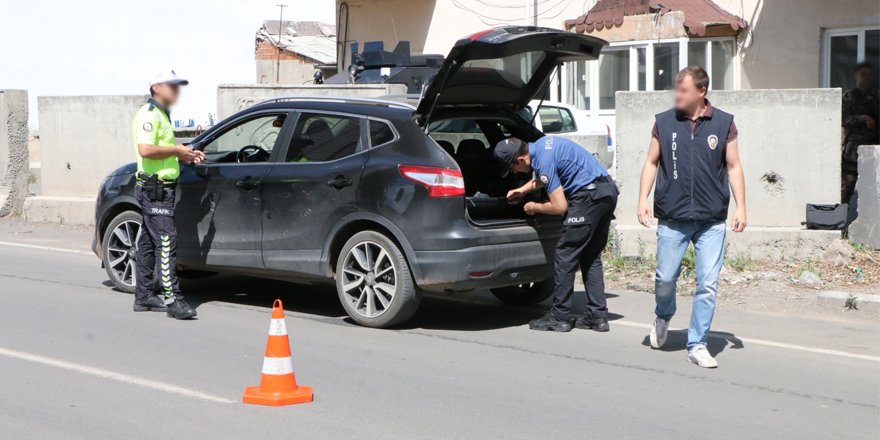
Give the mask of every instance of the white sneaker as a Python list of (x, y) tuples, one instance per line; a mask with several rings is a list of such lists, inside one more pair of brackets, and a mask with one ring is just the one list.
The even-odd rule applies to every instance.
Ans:
[(668, 330), (668, 322), (660, 317), (657, 317), (652, 327), (650, 335), (650, 343), (651, 347), (655, 349), (659, 349), (666, 342)]
[(712, 357), (707, 348), (703, 345), (697, 345), (688, 351), (688, 360), (693, 363), (694, 363), (703, 368), (717, 368), (718, 364), (716, 360)]

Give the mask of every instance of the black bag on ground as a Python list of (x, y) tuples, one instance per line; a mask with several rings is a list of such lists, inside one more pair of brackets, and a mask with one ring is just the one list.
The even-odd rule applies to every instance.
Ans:
[(802, 223), (809, 229), (826, 230), (843, 230), (847, 225), (847, 218), (848, 208), (847, 204), (806, 204), (806, 222)]

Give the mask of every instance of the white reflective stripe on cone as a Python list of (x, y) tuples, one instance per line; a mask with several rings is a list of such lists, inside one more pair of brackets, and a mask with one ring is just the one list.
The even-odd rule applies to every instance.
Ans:
[(290, 357), (275, 358), (271, 357), (264, 357), (264, 361), (262, 369), (262, 374), (273, 375), (279, 375), (292, 374), (293, 372), (292, 362)]
[(270, 324), (268, 335), (271, 336), (285, 336), (288, 334), (287, 331), (285, 321), (284, 319), (271, 319)]

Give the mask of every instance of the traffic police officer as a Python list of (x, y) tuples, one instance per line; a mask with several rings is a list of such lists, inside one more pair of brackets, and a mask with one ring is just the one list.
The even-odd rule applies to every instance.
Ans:
[[(166, 311), (168, 316), (178, 319), (190, 319), (196, 316), (196, 311), (181, 299), (176, 273), (176, 228), (174, 222), (175, 186), (180, 171), (179, 162), (200, 163), (204, 158), (204, 154), (176, 142), (170, 118), (169, 107), (175, 104), (178, 98), (180, 86), (189, 84), (187, 80), (179, 78), (173, 70), (158, 73), (150, 84), (151, 99), (136, 113), (133, 123), (134, 144), (137, 155), (137, 178), (135, 196), (141, 208), (143, 223), (138, 239), (135, 301), (133, 311)], [(158, 273), (161, 297), (154, 294), (154, 277)]]
[(511, 202), (520, 202), (528, 193), (544, 188), (549, 196), (549, 202), (529, 201), (522, 206), (526, 214), (564, 215), (562, 235), (556, 247), (555, 262), (555, 281), (552, 309), (540, 318), (530, 322), (530, 329), (537, 330), (566, 332), (572, 329), (571, 308), (575, 274), (580, 265), (583, 276), (587, 298), (588, 311), (573, 324), (578, 327), (604, 332), (609, 330), (601, 254), (606, 245), (612, 216), (617, 203), (618, 189), (606, 170), (595, 157), (575, 142), (561, 137), (545, 136), (530, 144), (513, 136), (498, 143), (492, 155), (505, 172), (533, 173), (533, 178), (521, 187), (509, 191), (506, 198)]

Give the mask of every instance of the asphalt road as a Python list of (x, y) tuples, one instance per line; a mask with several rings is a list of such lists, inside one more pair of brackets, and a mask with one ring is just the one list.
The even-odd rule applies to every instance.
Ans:
[[(684, 332), (673, 332), (669, 348), (657, 352), (646, 346), (646, 326), (651, 320), (650, 295), (623, 292), (609, 300), (615, 319), (607, 335), (577, 330), (567, 334), (529, 332), (526, 321), (542, 313), (540, 308), (504, 307), (485, 294), (427, 298), (415, 320), (405, 328), (393, 330), (364, 329), (346, 320), (333, 292), (322, 288), (222, 276), (185, 284), (190, 302), (198, 306), (199, 320), (184, 322), (168, 319), (161, 313), (131, 313), (132, 296), (112, 290), (94, 255), (5, 245), (0, 247), (0, 438), (258, 438), (363, 439), (482, 438), (877, 439), (880, 428), (880, 323), (868, 320), (844, 321), (719, 310), (710, 347), (721, 363), (717, 370), (703, 370), (685, 361)], [(315, 388), (315, 403), (276, 408), (240, 404), (243, 387), (258, 384), (271, 304), (275, 297), (284, 298), (297, 381)], [(42, 243), (39, 239), (1, 238), (13, 243)], [(686, 313), (673, 320), (673, 326), (685, 324)]]

